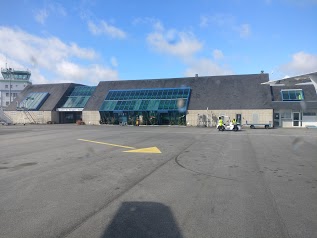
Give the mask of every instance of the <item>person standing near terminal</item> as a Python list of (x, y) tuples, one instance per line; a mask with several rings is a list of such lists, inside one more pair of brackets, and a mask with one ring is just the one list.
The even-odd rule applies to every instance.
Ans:
[(223, 122), (222, 117), (219, 117), (218, 124), (218, 128), (219, 130), (223, 130)]
[(233, 130), (236, 130), (237, 126), (236, 120), (235, 117), (232, 121), (233, 126)]

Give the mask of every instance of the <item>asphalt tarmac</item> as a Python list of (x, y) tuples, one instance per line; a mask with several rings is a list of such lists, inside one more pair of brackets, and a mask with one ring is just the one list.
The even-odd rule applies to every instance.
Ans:
[(317, 237), (317, 129), (248, 129), (237, 132), (226, 131), (220, 132), (213, 128), (175, 127), (88, 126), (66, 125), (28, 125), (26, 126), (0, 126), (0, 237), (44, 238), (49, 237), (69, 237), (138, 238), (149, 237), (206, 238), (241, 237), (246, 238), (273, 237)]

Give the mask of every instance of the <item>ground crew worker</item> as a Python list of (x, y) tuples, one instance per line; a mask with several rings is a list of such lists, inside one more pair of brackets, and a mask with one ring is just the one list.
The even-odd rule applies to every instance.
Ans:
[(232, 121), (233, 127), (234, 125), (233, 130), (236, 129), (237, 123), (236, 124), (236, 120), (235, 117)]
[(220, 130), (223, 126), (223, 121), (221, 117), (219, 117), (218, 126), (218, 130), (220, 127)]
[(298, 95), (298, 100), (302, 100), (303, 99), (301, 94)]

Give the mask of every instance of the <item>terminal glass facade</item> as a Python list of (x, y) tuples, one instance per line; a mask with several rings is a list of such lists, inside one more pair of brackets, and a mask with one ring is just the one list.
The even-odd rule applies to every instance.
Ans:
[(72, 92), (70, 96), (68, 96), (68, 98), (64, 105), (63, 104), (62, 108), (84, 108), (84, 107), (92, 94), (94, 91), (96, 87), (84, 86), (76, 86)]
[(101, 123), (108, 124), (128, 124), (132, 125), (137, 123), (147, 125), (185, 125), (186, 119), (186, 113), (188, 105), (190, 93), (190, 88), (161, 88), (157, 89), (144, 89), (122, 90), (110, 90), (107, 95), (100, 109)]
[(43, 104), (47, 98), (48, 98), (49, 94), (48, 92), (34, 92), (34, 93), (27, 94), (29, 95), (18, 105), (20, 106), (16, 109), (20, 109), (36, 111), (39, 110), (39, 109)]
[(60, 119), (61, 123), (73, 123), (77, 121), (82, 119), (82, 111), (96, 88), (95, 86), (76, 86), (68, 97), (66, 101), (62, 107), (57, 109), (60, 111)]

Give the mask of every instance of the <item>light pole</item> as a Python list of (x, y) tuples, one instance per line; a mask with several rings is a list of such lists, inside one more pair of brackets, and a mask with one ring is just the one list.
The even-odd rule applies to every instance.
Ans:
[(11, 83), (12, 69), (10, 68), (8, 69), (7, 67), (7, 71), (9, 78), (9, 104), (11, 104)]

